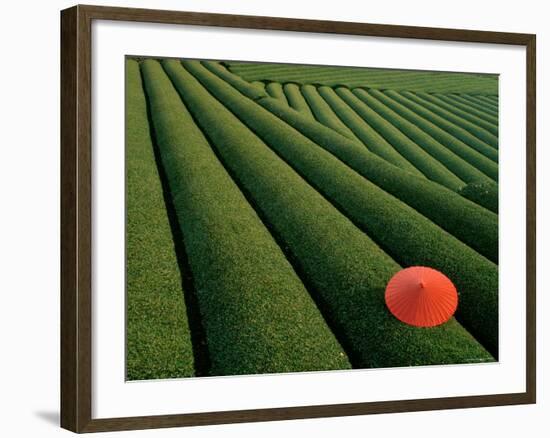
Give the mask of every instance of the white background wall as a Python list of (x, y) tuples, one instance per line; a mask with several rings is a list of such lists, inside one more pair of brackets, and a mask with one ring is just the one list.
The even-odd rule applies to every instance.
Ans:
[[(69, 432), (58, 429), (59, 302), (59, 10), (74, 5), (69, 1), (4, 2), (0, 25), (2, 56), (0, 67), (0, 104), (2, 122), (0, 132), (0, 342), (0, 434), (9, 437), (27, 436), (34, 437), (69, 436)], [(459, 2), (390, 0), (367, 2), (348, 0), (313, 2), (286, 0), (263, 2), (250, 0), (124, 1), (112, 0), (108, 2), (89, 2), (98, 4), (227, 13), (477, 29), (537, 33), (538, 118), (538, 267), (539, 401), (537, 405), (295, 421), (106, 434), (110, 436), (155, 436), (220, 437), (341, 436), (346, 433), (351, 436), (478, 437), (489, 435), (496, 437), (547, 436), (550, 425), (549, 387), (542, 368), (549, 363), (549, 349), (542, 350), (542, 345), (548, 334), (549, 326), (542, 318), (550, 309), (543, 293), (548, 288), (547, 255), (548, 231), (542, 225), (550, 219), (546, 203), (548, 178), (542, 172), (549, 167), (548, 154), (542, 147), (548, 135), (543, 122), (550, 95), (544, 79), (550, 77), (547, 42), (550, 36), (544, 2), (532, 0), (519, 2), (464, 0)]]

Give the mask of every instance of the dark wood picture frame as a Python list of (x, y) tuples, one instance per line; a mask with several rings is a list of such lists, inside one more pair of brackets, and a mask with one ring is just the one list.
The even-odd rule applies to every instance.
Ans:
[[(535, 73), (536, 35), (525, 34), (356, 23), (266, 17), (89, 6), (80, 5), (61, 11), (61, 426), (75, 432), (91, 432), (183, 426), (341, 416), (536, 403), (536, 344), (535, 225), (536, 209), (535, 198), (536, 78)], [(91, 265), (92, 229), (91, 82), (91, 25), (93, 20), (113, 20), (307, 32), (517, 45), (526, 47), (527, 192), (526, 299), (526, 391), (522, 393), (471, 396), (297, 407), (118, 418), (92, 419), (92, 312)]]

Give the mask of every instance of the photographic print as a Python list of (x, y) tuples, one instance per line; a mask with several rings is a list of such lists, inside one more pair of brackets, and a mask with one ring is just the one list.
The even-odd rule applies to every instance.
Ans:
[(498, 362), (499, 347), (498, 278), (498, 166), (499, 78), (493, 74), (404, 70), (343, 66), (284, 64), (126, 56), (126, 380), (137, 380), (325, 371)]

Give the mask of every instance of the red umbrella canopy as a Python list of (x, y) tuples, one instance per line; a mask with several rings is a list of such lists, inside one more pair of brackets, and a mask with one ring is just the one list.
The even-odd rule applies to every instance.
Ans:
[(456, 310), (458, 303), (458, 295), (455, 287), (451, 280), (439, 271), (428, 267), (414, 266), (402, 270), (396, 273), (387, 284), (385, 295), (386, 304), (392, 314), (402, 322), (419, 327), (433, 327), (441, 324), (450, 319)]

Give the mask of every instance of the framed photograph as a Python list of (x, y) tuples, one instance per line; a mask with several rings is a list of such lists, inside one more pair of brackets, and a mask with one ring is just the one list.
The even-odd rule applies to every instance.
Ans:
[(535, 35), (481, 31), (89, 6), (77, 6), (61, 11), (61, 426), (76, 433), (535, 403)]

